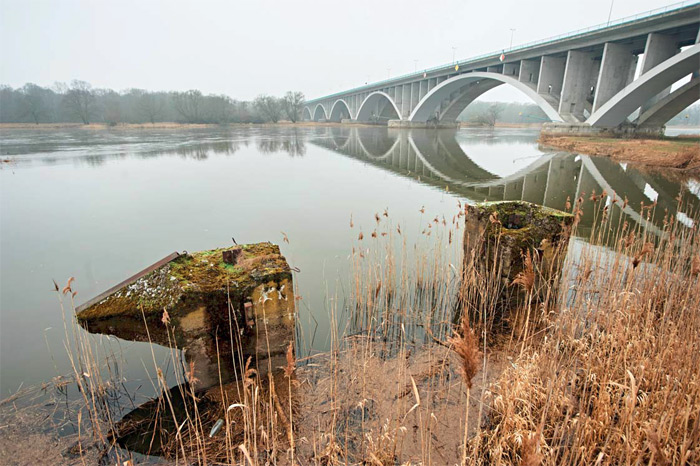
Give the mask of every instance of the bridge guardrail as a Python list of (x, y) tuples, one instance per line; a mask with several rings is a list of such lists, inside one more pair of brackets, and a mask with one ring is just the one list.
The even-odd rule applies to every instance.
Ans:
[(700, 5), (698, 1), (686, 0), (636, 14), (620, 18), (592, 26), (530, 42), (503, 49), (499, 51), (482, 54), (478, 56), (448, 64), (442, 64), (416, 72), (408, 73), (372, 83), (360, 86), (332, 94), (313, 99), (308, 100), (307, 104), (344, 95), (366, 89), (374, 88), (380, 85), (440, 70), (453, 68), (456, 65), (463, 66), (479, 60), (491, 57), (498, 57), (502, 53), (510, 53), (539, 45), (596, 31), (611, 27), (619, 26), (626, 23), (659, 15), (691, 6)]

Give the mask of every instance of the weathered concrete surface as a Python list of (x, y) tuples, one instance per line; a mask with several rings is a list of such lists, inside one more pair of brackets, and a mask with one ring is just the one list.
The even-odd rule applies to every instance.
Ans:
[(532, 303), (556, 301), (559, 277), (562, 263), (566, 253), (573, 215), (560, 211), (522, 201), (505, 201), (479, 204), (468, 207), (465, 220), (464, 245), (465, 270), (475, 269), (500, 290), (500, 295), (493, 300), (496, 304), (496, 318), (507, 317), (510, 312), (522, 305), (527, 294), (523, 287), (513, 285), (520, 273), (526, 273), (528, 255), (533, 263)]
[[(181, 440), (195, 438), (199, 432), (207, 432), (220, 420), (226, 420), (222, 432), (212, 439), (200, 437), (202, 443), (192, 450), (204, 449), (209, 459), (226, 460), (226, 429), (235, 443), (243, 442), (243, 409), (226, 409), (232, 405), (255, 409), (259, 425), (283, 425), (273, 433), (281, 437), (277, 441), (283, 444), (289, 420), (280, 420), (289, 413), (292, 394), (289, 369), (286, 373), (281, 369), (287, 365), (287, 351), (293, 356), (295, 307), (291, 271), (278, 246), (270, 243), (258, 243), (182, 255), (119, 289), (100, 301), (88, 306), (77, 314), (78, 321), (91, 332), (108, 333), (128, 340), (149, 341), (182, 350), (186, 362), (181, 383), (137, 407), (117, 422), (110, 436), (125, 448), (142, 453), (175, 457), (182, 452)], [(251, 403), (253, 389), (257, 394), (259, 402)], [(197, 423), (192, 421), (193, 412), (197, 412)], [(188, 456), (190, 445), (184, 440)]]
[[(238, 338), (243, 360), (249, 356), (262, 355), (266, 358), (282, 357), (289, 342), (293, 339), (294, 317), (294, 300), (291, 271), (278, 246), (270, 243), (259, 243), (185, 254), (116, 291), (104, 299), (78, 312), (77, 319), (89, 332), (110, 334), (126, 340), (147, 341), (184, 350), (187, 362), (193, 364), (200, 388), (218, 384), (220, 378), (229, 379), (233, 377), (233, 368), (226, 364), (219, 366), (217, 353), (231, 355), (230, 342)], [(235, 257), (235, 264), (225, 263), (224, 258)]]

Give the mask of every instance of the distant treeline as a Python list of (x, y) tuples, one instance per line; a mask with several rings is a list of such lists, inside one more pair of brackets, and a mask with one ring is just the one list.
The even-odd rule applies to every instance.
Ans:
[(300, 117), (304, 102), (304, 95), (300, 92), (289, 92), (280, 98), (261, 94), (253, 102), (236, 100), (226, 95), (205, 95), (197, 89), (184, 92), (152, 92), (140, 89), (131, 89), (119, 92), (109, 89), (94, 88), (87, 82), (75, 80), (69, 84), (57, 83), (49, 89), (29, 83), (18, 89), (0, 84), (0, 123), (103, 123), (111, 125), (122, 123), (147, 123), (168, 122), (225, 124), (230, 123), (257, 123), (276, 122), (282, 119), (297, 121)]
[[(121, 123), (152, 123), (167, 122), (224, 124), (231, 123), (259, 123), (276, 122), (283, 119), (295, 122), (300, 119), (304, 103), (304, 95), (300, 92), (287, 92), (282, 98), (262, 94), (253, 101), (240, 101), (223, 94), (205, 95), (197, 89), (183, 92), (151, 91), (132, 89), (119, 92), (109, 89), (94, 88), (87, 82), (75, 80), (69, 84), (57, 83), (49, 89), (30, 83), (18, 88), (0, 85), (0, 123), (78, 123), (89, 124), (95, 122), (113, 125)], [(475, 101), (458, 117), (460, 121), (491, 125), (497, 123), (540, 123), (549, 121), (544, 112), (535, 104)], [(700, 104), (694, 104), (669, 121), (668, 125), (700, 126)]]
[[(497, 102), (475, 101), (464, 110), (458, 119), (464, 122), (476, 123), (488, 125), (495, 122), (512, 124), (517, 123), (541, 123), (549, 121), (546, 115), (537, 105), (529, 103), (503, 103)], [(690, 106), (668, 122), (667, 126), (687, 125), (688, 126), (700, 126), (700, 104), (697, 103)]]

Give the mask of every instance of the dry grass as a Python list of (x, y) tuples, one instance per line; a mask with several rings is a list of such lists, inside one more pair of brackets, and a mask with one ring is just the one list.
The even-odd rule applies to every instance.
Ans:
[(697, 138), (637, 139), (555, 136), (541, 136), (540, 143), (546, 146), (562, 149), (573, 152), (597, 156), (607, 156), (619, 161), (625, 161), (654, 167), (676, 169), (696, 173), (700, 171), (700, 143)]
[[(632, 225), (610, 211), (622, 206), (601, 202), (602, 195), (576, 201), (572, 211), (594, 209), (597, 225), (586, 239), (572, 240), (562, 271), (540, 271), (541, 263), (528, 253), (524, 272), (512, 283), (503, 285), (498, 264), (483, 268), (483, 258), (462, 254), (463, 205), (451, 220), (429, 216), (420, 208), (422, 234), (416, 244), (409, 244), (387, 213), (369, 219), (373, 233), (358, 235), (350, 258), (353, 269), (348, 294), (330, 296), (331, 351), (297, 360), (292, 345), (273, 362), (268, 353), (262, 366), (240, 356), (241, 341), (231, 341), (229, 351), (218, 356), (234, 365), (238, 380), (198, 392), (184, 369), (175, 388), (170, 390), (154, 357), (159, 412), (179, 429), (162, 439), (169, 443), (165, 455), (176, 464), (385, 465), (404, 464), (545, 465), (700, 464), (700, 269), (700, 240), (697, 227), (686, 228), (667, 215), (662, 237), (652, 236), (644, 223)], [(129, 454), (117, 448), (112, 434), (121, 416), (111, 408), (113, 378), (104, 369), (93, 342), (66, 317), (66, 340), (82, 402), (82, 435), (116, 461), (130, 460)], [(499, 293), (519, 287), (522, 296), (515, 309), (497, 310)], [(187, 401), (184, 415), (172, 407), (178, 397)], [(220, 433), (210, 437), (209, 432), (218, 419), (224, 419)], [(71, 301), (71, 283), (62, 295), (61, 299)], [(182, 365), (175, 347), (172, 362)], [(154, 423), (152, 436), (163, 434)], [(654, 205), (643, 211), (651, 219)]]

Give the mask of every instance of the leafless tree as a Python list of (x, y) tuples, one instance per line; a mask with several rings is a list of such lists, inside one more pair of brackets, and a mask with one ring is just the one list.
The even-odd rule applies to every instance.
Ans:
[(280, 120), (282, 113), (282, 106), (279, 99), (275, 97), (267, 95), (260, 95), (255, 99), (254, 104), (255, 108), (269, 121), (276, 123)]
[(176, 110), (188, 123), (196, 123), (201, 121), (201, 108), (204, 98), (202, 94), (199, 90), (191, 90), (184, 92), (177, 92), (173, 94), (173, 103)]
[(494, 127), (499, 117), (503, 111), (503, 107), (501, 104), (493, 103), (480, 114), (476, 116), (476, 121), (481, 124), (490, 127)]
[(43, 97), (44, 89), (32, 83), (27, 83), (22, 87), (21, 92), (23, 96), (22, 107), (25, 115), (30, 117), (35, 124), (39, 124), (40, 120), (46, 114), (46, 104)]
[(91, 116), (93, 115), (94, 109), (95, 96), (91, 85), (85, 81), (73, 80), (64, 97), (64, 102), (73, 116), (78, 117), (84, 124), (89, 125)]
[(164, 106), (164, 102), (161, 96), (153, 93), (144, 92), (139, 96), (138, 103), (138, 112), (148, 121), (153, 124), (160, 119), (163, 113)]
[(288, 118), (292, 123), (296, 123), (300, 118), (303, 107), (305, 100), (305, 95), (301, 92), (294, 92), (290, 91), (285, 94), (282, 100), (283, 107), (286, 114)]

